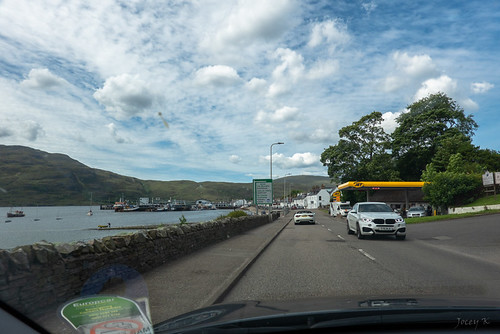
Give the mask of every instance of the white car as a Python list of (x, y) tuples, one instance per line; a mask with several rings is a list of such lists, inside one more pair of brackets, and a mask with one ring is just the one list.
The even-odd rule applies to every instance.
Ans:
[(408, 218), (413, 217), (423, 217), (427, 215), (426, 212), (425, 208), (422, 206), (415, 206), (417, 207), (412, 207), (408, 210), (407, 215)]
[(297, 224), (302, 223), (306, 223), (315, 224), (315, 213), (311, 211), (307, 210), (298, 210), (294, 215), (294, 223)]
[(393, 235), (400, 240), (404, 240), (406, 236), (406, 224), (403, 218), (392, 210), (386, 203), (378, 202), (361, 202), (354, 205), (353, 209), (348, 213), (347, 220), (347, 228), (348, 234), (356, 234), (358, 239), (362, 239), (366, 236), (383, 235)]

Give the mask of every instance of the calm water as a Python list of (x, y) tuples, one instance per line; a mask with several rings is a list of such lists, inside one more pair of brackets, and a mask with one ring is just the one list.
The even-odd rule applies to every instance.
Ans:
[(90, 206), (67, 206), (65, 207), (35, 207), (13, 208), (24, 211), (26, 217), (7, 218), (7, 213), (10, 208), (0, 208), (0, 249), (12, 248), (17, 246), (31, 244), (38, 241), (45, 240), (51, 242), (66, 242), (96, 239), (106, 236), (130, 232), (129, 230), (91, 230), (99, 226), (111, 223), (111, 227), (121, 227), (143, 225), (168, 224), (177, 224), (183, 214), (188, 223), (208, 221), (229, 213), (232, 210), (178, 211), (154, 212), (138, 212), (116, 213), (112, 210), (100, 210), (98, 206), (92, 206), (93, 216), (86, 216)]

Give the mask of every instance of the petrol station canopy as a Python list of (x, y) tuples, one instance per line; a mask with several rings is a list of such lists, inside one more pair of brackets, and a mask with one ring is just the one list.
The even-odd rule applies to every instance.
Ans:
[(417, 188), (422, 188), (425, 182), (420, 182), (388, 181), (348, 181), (348, 182), (338, 185), (338, 190), (370, 190), (391, 189), (404, 190), (406, 189), (411, 190)]
[(414, 181), (409, 182), (401, 181), (348, 181), (348, 182), (338, 185), (333, 195), (334, 197), (334, 201), (340, 201), (340, 191), (347, 191), (351, 190), (358, 191), (366, 191), (366, 201), (380, 201), (388, 203), (396, 204), (400, 203), (409, 209), (411, 203), (415, 204), (424, 202), (422, 188), (425, 183)]

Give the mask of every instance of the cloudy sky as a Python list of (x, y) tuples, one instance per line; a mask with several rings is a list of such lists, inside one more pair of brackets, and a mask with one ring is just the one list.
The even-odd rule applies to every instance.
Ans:
[(480, 124), (473, 143), (484, 148), (499, 150), (500, 108), (500, 4), (497, 0), (433, 1), (399, 1), (397, 6), (390, 0), (301, 1), (285, 0), (197, 1), (73, 0), (0, 0), (0, 145), (23, 145), (54, 153), (64, 153), (89, 166), (145, 179), (243, 182), (269, 177), (269, 150), (272, 143), (281, 141), (286, 144), (273, 146), (273, 176), (308, 174), (327, 175), (318, 158), (324, 149), (338, 141), (338, 129), (375, 110), (384, 113), (386, 131), (393, 131), (395, 117), (413, 102), (432, 93), (443, 91), (459, 103)]

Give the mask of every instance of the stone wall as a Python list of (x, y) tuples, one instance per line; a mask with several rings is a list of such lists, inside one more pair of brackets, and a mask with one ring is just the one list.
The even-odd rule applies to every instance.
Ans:
[[(151, 230), (143, 230), (130, 234), (105, 237), (101, 239), (84, 242), (60, 243), (39, 242), (32, 245), (22, 246), (9, 250), (0, 250), (0, 299), (24, 314), (37, 315), (45, 308), (63, 303), (80, 295), (85, 284), (98, 273), (104, 268), (130, 268), (135, 272), (143, 273), (167, 262), (267, 223), (271, 220), (268, 216), (249, 216), (237, 218), (226, 219), (194, 224), (173, 225)], [(272, 219), (278, 218), (277, 213)]]

